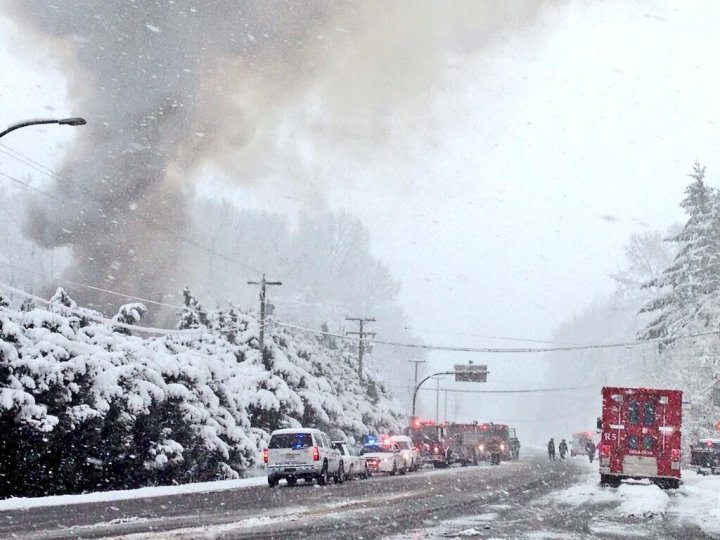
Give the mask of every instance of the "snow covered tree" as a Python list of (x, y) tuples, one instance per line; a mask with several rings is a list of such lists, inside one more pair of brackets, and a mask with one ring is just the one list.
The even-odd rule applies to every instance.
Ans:
[(705, 184), (705, 168), (696, 163), (690, 176), (693, 180), (686, 190), (686, 197), (681, 204), (689, 217), (682, 231), (670, 240), (680, 245), (678, 255), (661, 276), (646, 283), (644, 287), (658, 287), (659, 295), (644, 306), (640, 313), (653, 313), (656, 317), (638, 334), (641, 339), (668, 338), (660, 346), (660, 356), (656, 368), (662, 384), (682, 389), (690, 405), (686, 417), (686, 430), (691, 436), (707, 435), (713, 421), (711, 393), (714, 386), (720, 383), (720, 345), (716, 335), (701, 335), (716, 331), (720, 326), (720, 194)]
[[(129, 303), (131, 304), (126, 304), (120, 307), (118, 313), (111, 319), (119, 323), (129, 325), (137, 325), (138, 323), (147, 312), (147, 307), (141, 303)], [(131, 334), (130, 330), (119, 326), (115, 327), (115, 331), (120, 333)]]
[(197, 328), (201, 325), (206, 326), (208, 322), (206, 313), (203, 310), (202, 306), (193, 294), (187, 285), (183, 291), (184, 306), (185, 306), (180, 314), (180, 319), (176, 327), (181, 330)]
[(706, 295), (718, 290), (720, 282), (720, 214), (718, 204), (718, 195), (705, 184), (705, 168), (696, 162), (690, 176), (693, 180), (686, 190), (686, 197), (681, 204), (689, 217), (682, 231), (670, 239), (681, 246), (672, 264), (664, 270), (661, 276), (651, 279), (642, 286), (646, 288), (656, 288), (660, 291), (659, 295), (642, 308), (641, 312), (658, 313), (655, 317), (639, 335), (641, 339), (668, 337), (682, 333), (680, 329), (694, 309), (692, 307)]

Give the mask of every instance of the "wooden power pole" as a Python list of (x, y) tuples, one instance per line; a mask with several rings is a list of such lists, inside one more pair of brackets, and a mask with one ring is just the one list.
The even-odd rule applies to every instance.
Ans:
[(259, 341), (259, 348), (261, 355), (261, 359), (264, 359), (264, 334), (265, 326), (266, 304), (266, 287), (274, 285), (282, 285), (282, 282), (278, 281), (267, 281), (264, 273), (261, 281), (248, 281), (248, 285), (260, 285), (260, 292), (259, 296), (260, 302), (260, 318)]
[(364, 323), (369, 322), (376, 322), (376, 318), (350, 317), (346, 317), (346, 320), (351, 321), (359, 322), (359, 332), (346, 332), (346, 335), (355, 335), (359, 336), (359, 352), (358, 375), (360, 381), (362, 384), (363, 376), (363, 358), (365, 346), (365, 342), (364, 341), (365, 337), (369, 337), (374, 338), (376, 334), (373, 332), (364, 332)]

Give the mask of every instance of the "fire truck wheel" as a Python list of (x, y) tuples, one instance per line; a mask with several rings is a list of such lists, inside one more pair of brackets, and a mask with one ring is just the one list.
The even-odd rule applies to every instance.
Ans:
[(613, 475), (600, 474), (600, 482), (601, 486), (618, 487), (621, 483), (620, 479)]
[(670, 489), (679, 489), (679, 480), (675, 479), (659, 479), (655, 482), (658, 487), (665, 490)]

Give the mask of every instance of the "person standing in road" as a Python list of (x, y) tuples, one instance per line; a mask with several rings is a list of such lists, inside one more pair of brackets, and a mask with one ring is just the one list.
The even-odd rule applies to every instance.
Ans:
[(554, 461), (555, 459), (555, 447), (554, 438), (551, 438), (547, 445), (548, 455), (548, 459)]
[(566, 442), (565, 439), (562, 439), (558, 447), (559, 452), (560, 454), (560, 458), (564, 460), (565, 459), (565, 455), (568, 451), (568, 447)]
[(590, 441), (586, 443), (586, 452), (588, 455), (590, 463), (592, 463), (594, 459), (596, 449), (595, 444), (591, 441)]

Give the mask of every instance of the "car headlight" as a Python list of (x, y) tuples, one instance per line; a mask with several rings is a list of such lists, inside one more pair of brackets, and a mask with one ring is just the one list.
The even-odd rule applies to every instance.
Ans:
[(482, 443), (480, 446), (479, 444), (479, 449), (480, 451), (484, 451), (484, 446)]

